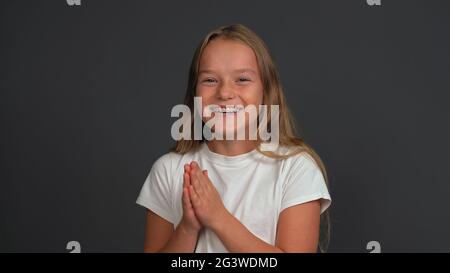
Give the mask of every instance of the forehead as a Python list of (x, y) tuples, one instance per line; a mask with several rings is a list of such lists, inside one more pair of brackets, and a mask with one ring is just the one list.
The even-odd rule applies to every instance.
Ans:
[(236, 70), (246, 68), (250, 68), (258, 72), (258, 68), (256, 56), (252, 48), (242, 42), (230, 39), (219, 38), (209, 42), (208, 44), (204, 49), (200, 58), (200, 70), (214, 70), (223, 71)]

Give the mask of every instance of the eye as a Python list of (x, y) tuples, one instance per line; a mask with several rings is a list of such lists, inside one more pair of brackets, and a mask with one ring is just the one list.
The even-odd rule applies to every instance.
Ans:
[(246, 83), (251, 81), (251, 79), (247, 77), (239, 77), (237, 81), (239, 83)]
[(214, 78), (205, 78), (207, 79), (203, 79), (202, 82), (203, 83), (209, 84), (213, 84), (217, 82)]

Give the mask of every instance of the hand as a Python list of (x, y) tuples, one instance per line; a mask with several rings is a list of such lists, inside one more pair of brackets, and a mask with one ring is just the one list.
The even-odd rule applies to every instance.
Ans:
[(220, 225), (228, 214), (228, 212), (223, 203), (220, 195), (209, 178), (206, 170), (202, 171), (196, 161), (190, 163), (190, 180), (191, 184), (189, 188), (190, 199), (194, 209), (195, 214), (202, 225), (213, 229), (215, 225)]
[(191, 168), (189, 164), (186, 164), (184, 167), (183, 189), (182, 200), (183, 212), (183, 216), (180, 224), (184, 227), (186, 231), (195, 233), (199, 231), (202, 227), (201, 223), (197, 218), (195, 214), (193, 206), (191, 201), (189, 192), (191, 184), (190, 174)]

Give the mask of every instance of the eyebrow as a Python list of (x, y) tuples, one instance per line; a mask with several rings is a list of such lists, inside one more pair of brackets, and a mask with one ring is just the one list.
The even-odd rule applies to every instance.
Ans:
[[(245, 72), (249, 72), (255, 74), (257, 74), (256, 71), (250, 68), (243, 68), (241, 69), (237, 69), (232, 72), (236, 72), (241, 73)], [(199, 71), (199, 74), (204, 73), (213, 73), (216, 71), (208, 69), (204, 69)]]

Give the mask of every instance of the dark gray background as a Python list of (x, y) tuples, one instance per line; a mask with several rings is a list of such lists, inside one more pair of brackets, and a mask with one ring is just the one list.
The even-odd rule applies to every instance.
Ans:
[(173, 105), (181, 103), (187, 79), (188, 66), (196, 45), (208, 31), (219, 26), (238, 22), (249, 26), (265, 40), (277, 62), (288, 101), (295, 115), (302, 135), (319, 153), (328, 167), (333, 198), (331, 252), (367, 252), (366, 243), (373, 240), (381, 242), (381, 252), (448, 252), (450, 248), (448, 201), (450, 191), (448, 106), (450, 85), (450, 6), (448, 1), (381, 0), (382, 6), (368, 6), (365, 0), (339, 1), (142, 1), (82, 0), (80, 6), (68, 6), (65, 0), (17, 1), (0, 1), (1, 139), (0, 252), (66, 252), (66, 242), (73, 240), (80, 241), (83, 252), (141, 252), (143, 247), (144, 209), (135, 204), (135, 200), (154, 160), (166, 152), (172, 144), (170, 111)]

